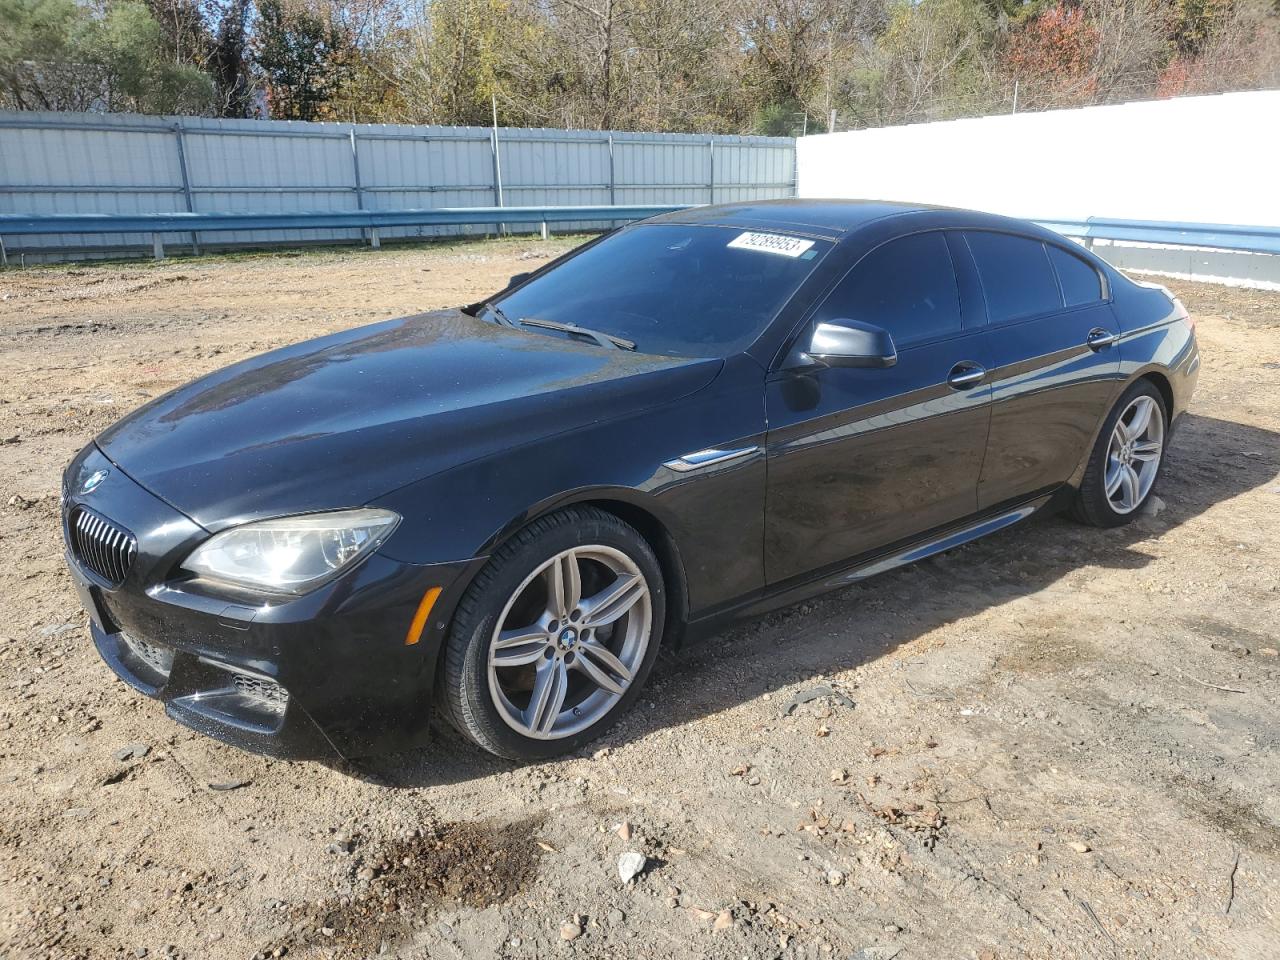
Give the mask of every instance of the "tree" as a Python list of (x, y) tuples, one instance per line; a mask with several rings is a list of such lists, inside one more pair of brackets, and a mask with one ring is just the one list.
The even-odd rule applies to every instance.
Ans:
[(216, 25), (207, 63), (215, 88), (215, 114), (222, 117), (239, 118), (248, 116), (252, 105), (253, 87), (247, 29), (249, 13), (249, 0), (228, 0), (220, 7), (215, 0), (208, 0), (207, 8)]
[(0, 0), (0, 81), (5, 99), (19, 109), (127, 111), (149, 113), (200, 113), (208, 109), (212, 94), (212, 82), (199, 68), (166, 59), (161, 28), (145, 5), (129, 0), (110, 2), (98, 9), (89, 9), (69, 0)]
[(1280, 85), (1280, 0), (262, 0), (0, 0), (0, 104), (26, 109), (129, 110), (247, 116), (258, 111), (261, 90), (271, 116), (298, 119), (464, 124), (503, 125), (783, 134), (824, 129), (834, 112), (841, 128), (963, 116), (1010, 109), (1016, 83), (1022, 110), (1139, 98)]
[(1010, 38), (1005, 58), (1006, 67), (1023, 90), (1024, 104), (1031, 102), (1039, 106), (1064, 106), (1089, 102), (1096, 95), (1097, 81), (1095, 70), (1099, 56), (1100, 36), (1098, 27), (1086, 17), (1084, 9), (1057, 4), (1027, 21)]
[(1173, 0), (1171, 14), (1171, 39), (1180, 58), (1193, 58), (1205, 52), (1214, 39), (1226, 28), (1238, 8), (1244, 5), (1230, 0)]
[(271, 117), (285, 119), (310, 120), (323, 119), (324, 105), (336, 97), (347, 75), (346, 59), (348, 39), (344, 31), (323, 14), (302, 3), (288, 0), (258, 0), (258, 18), (255, 48), (257, 64), (263, 73)]
[(198, 0), (145, 0), (145, 5), (160, 28), (160, 53), (165, 60), (177, 63), (191, 64), (201, 68), (205, 68), (212, 46), (212, 36), (207, 22)]
[(356, 121), (396, 122), (405, 118), (406, 106), (394, 56), (402, 41), (405, 25), (404, 4), (399, 0), (322, 0), (328, 20), (346, 41), (335, 53), (334, 64), (344, 81), (322, 110), (326, 118)]
[(626, 52), (615, 60), (619, 68), (614, 87), (624, 95), (616, 99), (626, 108), (616, 114), (616, 122), (640, 129), (703, 131), (737, 131), (749, 120), (756, 91), (755, 78), (743, 70), (742, 54), (736, 50), (728, 0), (704, 0), (695, 4), (680, 0), (633, 0), (621, 49)]
[(0, 80), (8, 104), (18, 109), (58, 109), (70, 102), (69, 96), (62, 91), (63, 83), (55, 83), (53, 74), (62, 72), (55, 64), (66, 62), (71, 55), (71, 34), (78, 26), (78, 11), (73, 0), (0, 0)]
[(1161, 73), (1156, 91), (1158, 96), (1172, 96), (1244, 88), (1274, 88), (1280, 85), (1280, 25), (1277, 21), (1280, 4), (1259, 0), (1181, 0), (1175, 6), (1170, 36), (1177, 52)]
[(980, 0), (898, 0), (892, 8), (890, 21), (878, 41), (851, 72), (845, 96), (851, 118), (869, 124), (942, 119), (985, 112), (1001, 98), (995, 82), (991, 53), (998, 35), (997, 20)]

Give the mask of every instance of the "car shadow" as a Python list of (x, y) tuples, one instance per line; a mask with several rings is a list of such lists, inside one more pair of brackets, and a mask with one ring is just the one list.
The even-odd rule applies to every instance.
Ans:
[[(835, 592), (733, 626), (714, 636), (662, 655), (644, 692), (627, 717), (582, 753), (639, 739), (660, 728), (681, 726), (809, 678), (847, 670), (880, 658), (931, 630), (1042, 590), (1083, 567), (1119, 570), (1141, 569), (1153, 559), (1141, 547), (1224, 501), (1275, 480), (1280, 473), (1280, 433), (1238, 423), (1188, 414), (1179, 422), (1156, 493), (1165, 506), (1155, 514), (1149, 510), (1129, 525), (1111, 530), (1092, 529), (1059, 515), (1037, 518), (949, 552)], [(424, 748), (341, 767), (347, 774), (394, 788), (418, 788), (464, 781), (517, 768), (520, 764), (495, 758), (466, 743), (460, 735), (441, 728)], [(900, 614), (877, 618), (874, 635), (849, 628), (859, 610), (900, 610)]]

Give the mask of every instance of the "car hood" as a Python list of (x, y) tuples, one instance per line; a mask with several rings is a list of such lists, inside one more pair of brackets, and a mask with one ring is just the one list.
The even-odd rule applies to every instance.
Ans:
[(98, 438), (99, 448), (126, 474), (210, 531), (268, 516), (361, 505), (392, 490), (470, 460), (594, 422), (631, 413), (692, 393), (713, 380), (722, 360), (671, 358), (610, 349), (564, 337), (499, 326), (451, 309), (407, 317), (294, 345), (233, 365), (154, 400), (114, 425)]

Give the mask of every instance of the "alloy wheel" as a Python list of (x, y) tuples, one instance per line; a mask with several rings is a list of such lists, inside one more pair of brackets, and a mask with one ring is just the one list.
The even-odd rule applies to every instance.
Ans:
[(1116, 421), (1108, 447), (1105, 472), (1105, 493), (1112, 509), (1119, 514), (1129, 514), (1142, 504), (1154, 484), (1159, 468), (1163, 450), (1165, 430), (1163, 412), (1153, 396), (1141, 395), (1133, 400)]
[(649, 586), (638, 565), (625, 552), (604, 545), (585, 545), (562, 551), (539, 566), (521, 583), (503, 607), (490, 640), (487, 671), (490, 695), (504, 722), (521, 735), (537, 739), (559, 739), (577, 734), (602, 719), (626, 692), (645, 658), (652, 632), (652, 603)]

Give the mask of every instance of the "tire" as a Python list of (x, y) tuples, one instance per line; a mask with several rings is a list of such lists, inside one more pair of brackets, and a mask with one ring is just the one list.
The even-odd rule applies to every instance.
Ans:
[[(1090, 456), (1082, 482), (1072, 507), (1072, 516), (1079, 521), (1096, 527), (1109, 528), (1127, 524), (1137, 516), (1155, 488), (1164, 463), (1165, 445), (1168, 435), (1168, 411), (1163, 396), (1153, 383), (1144, 379), (1135, 382), (1123, 393), (1106, 418)], [(1116, 426), (1124, 421), (1126, 435), (1143, 409), (1149, 414), (1148, 425), (1136, 438), (1120, 436)], [(1123, 476), (1126, 466), (1136, 479), (1132, 482)]]
[[(572, 507), (536, 520), (501, 545), (461, 598), (446, 644), (440, 699), (450, 723), (484, 750), (509, 759), (532, 762), (574, 751), (603, 734), (636, 701), (657, 657), (665, 615), (665, 589), (661, 568), (650, 545), (636, 530), (612, 514), (593, 507)], [(563, 610), (564, 602), (577, 599), (575, 609)]]

